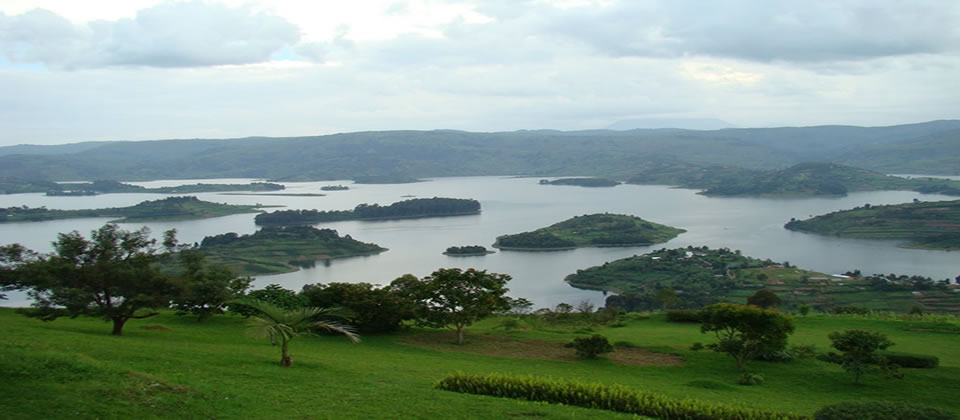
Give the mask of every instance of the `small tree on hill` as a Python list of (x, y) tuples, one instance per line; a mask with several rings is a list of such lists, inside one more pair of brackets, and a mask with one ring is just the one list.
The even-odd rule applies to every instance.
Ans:
[(662, 310), (666, 311), (669, 307), (677, 303), (678, 299), (676, 291), (672, 289), (665, 289), (667, 288), (658, 290), (656, 296), (657, 300), (661, 305)]
[(504, 286), (512, 277), (504, 274), (488, 273), (484, 270), (469, 269), (465, 271), (455, 268), (437, 270), (421, 280), (411, 275), (404, 276), (391, 283), (391, 288), (412, 298), (416, 303), (417, 322), (421, 325), (435, 327), (447, 327), (455, 329), (457, 337), (457, 344), (463, 344), (463, 331), (465, 327), (480, 319), (499, 311), (504, 311), (510, 309), (510, 300), (504, 295), (509, 290)]
[(787, 343), (787, 336), (795, 330), (792, 318), (779, 312), (756, 307), (724, 303), (706, 306), (700, 313), (702, 333), (713, 332), (719, 341), (708, 346), (715, 351), (727, 353), (736, 360), (738, 370), (744, 371), (747, 361), (758, 355), (783, 350)]
[(224, 266), (209, 266), (204, 263), (205, 257), (202, 253), (188, 249), (184, 249), (179, 252), (177, 257), (184, 270), (179, 277), (174, 280), (179, 289), (179, 294), (172, 300), (172, 305), (176, 310), (178, 315), (192, 314), (197, 316), (199, 320), (204, 320), (215, 314), (223, 313), (227, 301), (242, 297), (254, 279), (247, 277), (240, 277), (236, 275), (228, 268)]
[(840, 359), (842, 367), (848, 372), (854, 375), (854, 383), (858, 384), (861, 377), (865, 374), (885, 371), (896, 375), (896, 367), (888, 364), (886, 358), (874, 352), (883, 350), (895, 344), (884, 334), (879, 332), (866, 330), (845, 330), (847, 331), (830, 333), (828, 337), (832, 342), (831, 346), (842, 352)]
[(782, 301), (772, 290), (766, 289), (760, 289), (747, 299), (747, 304), (757, 306), (764, 309), (776, 308), (781, 305)]

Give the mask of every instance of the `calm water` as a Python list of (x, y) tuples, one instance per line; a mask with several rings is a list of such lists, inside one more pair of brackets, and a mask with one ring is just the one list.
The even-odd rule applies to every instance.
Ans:
[[(464, 177), (436, 179), (428, 182), (396, 185), (352, 185), (350, 181), (286, 183), (288, 193), (320, 193), (321, 185), (350, 184), (351, 190), (326, 192), (324, 197), (250, 196), (226, 195), (214, 193), (196, 194), (200, 199), (233, 204), (283, 205), (291, 209), (349, 209), (360, 203), (389, 204), (412, 196), (424, 198), (435, 197), (473, 198), (482, 202), (482, 215), (393, 221), (328, 223), (322, 225), (390, 249), (376, 256), (343, 259), (294, 273), (259, 277), (254, 285), (259, 288), (273, 282), (297, 291), (304, 284), (322, 282), (366, 282), (383, 285), (407, 272), (421, 277), (440, 267), (478, 268), (514, 276), (509, 285), (512, 296), (529, 298), (540, 308), (563, 302), (574, 304), (585, 299), (602, 306), (604, 296), (599, 292), (578, 290), (563, 283), (563, 277), (577, 270), (664, 247), (707, 246), (740, 249), (747, 255), (792, 263), (802, 267), (830, 273), (859, 269), (866, 273), (920, 274), (939, 279), (960, 275), (960, 252), (901, 249), (893, 242), (833, 238), (787, 231), (781, 226), (792, 217), (801, 218), (857, 206), (902, 203), (918, 198), (925, 201), (948, 200), (952, 197), (910, 192), (880, 192), (856, 193), (840, 198), (768, 199), (703, 197), (693, 191), (659, 186), (622, 185), (612, 188), (586, 188), (566, 186), (541, 186), (532, 178)], [(535, 229), (575, 216), (599, 212), (632, 214), (648, 220), (682, 228), (688, 231), (667, 243), (652, 247), (592, 248), (553, 252), (499, 252), (481, 257), (446, 257), (440, 252), (452, 245), (492, 245), (496, 236)], [(0, 244), (19, 242), (34, 250), (48, 251), (58, 232), (77, 230), (85, 234), (101, 226), (107, 220), (90, 218), (28, 223), (0, 224)], [(157, 194), (112, 194), (90, 197), (47, 197), (40, 194), (0, 195), (0, 207), (21, 206), (73, 209), (126, 206), (163, 197)], [(146, 224), (156, 235), (175, 227), (182, 242), (197, 242), (205, 236), (228, 232), (251, 233), (256, 230), (252, 213), (204, 220), (124, 225), (130, 230)], [(182, 180), (136, 183), (147, 186), (179, 185), (201, 181)], [(4, 305), (21, 306), (27, 303), (24, 295), (10, 294)], [(247, 183), (248, 179), (202, 180), (202, 182)]]

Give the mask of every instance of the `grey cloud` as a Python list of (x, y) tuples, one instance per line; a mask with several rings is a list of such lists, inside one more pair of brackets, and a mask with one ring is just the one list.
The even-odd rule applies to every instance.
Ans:
[(53, 68), (75, 69), (114, 66), (187, 67), (233, 64), (245, 64), (269, 61), (272, 54), (299, 41), (300, 33), (299, 28), (282, 18), (244, 8), (234, 8), (198, 2), (184, 3), (165, 3), (140, 11), (135, 18), (112, 21), (95, 21), (85, 25), (74, 25), (56, 14), (43, 10), (36, 10), (17, 16), (0, 15), (0, 47), (10, 60), (23, 62), (41, 62)]

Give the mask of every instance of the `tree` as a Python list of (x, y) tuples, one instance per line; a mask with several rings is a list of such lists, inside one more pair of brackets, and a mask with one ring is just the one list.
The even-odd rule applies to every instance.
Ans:
[[(0, 290), (6, 291), (17, 288), (17, 271), (25, 260), (35, 256), (32, 252), (28, 250), (20, 244), (11, 244), (13, 245), (0, 246)], [(0, 299), (6, 299), (6, 295), (0, 292)]]
[(224, 266), (208, 266), (204, 263), (205, 257), (202, 253), (188, 249), (184, 249), (178, 252), (178, 259), (185, 271), (175, 280), (180, 290), (172, 303), (178, 315), (193, 314), (197, 316), (199, 320), (203, 320), (215, 314), (223, 313), (226, 302), (243, 296), (254, 279), (247, 277), (238, 277), (228, 268)]
[[(146, 318), (158, 314), (154, 311), (144, 312), (140, 310), (166, 307), (176, 292), (176, 287), (154, 265), (163, 255), (156, 247), (156, 240), (151, 239), (147, 227), (134, 231), (120, 230), (116, 224), (108, 224), (92, 232), (89, 241), (77, 232), (61, 233), (53, 244), (54, 252), (46, 255), (40, 255), (23, 262), (16, 271), (16, 289), (28, 289), (28, 294), (34, 301), (34, 310), (27, 313), (48, 321), (64, 315), (74, 316), (85, 315), (101, 316), (113, 323), (113, 335), (121, 335), (124, 324), (130, 319)], [(167, 239), (172, 238), (175, 234), (167, 232)]]
[[(298, 294), (292, 290), (286, 289), (277, 284), (269, 284), (265, 288), (255, 290), (250, 292), (246, 295), (246, 299), (264, 301), (287, 310), (293, 310), (302, 308), (307, 305), (306, 297)], [(240, 301), (236, 301), (228, 306), (228, 311), (245, 317), (249, 317), (256, 314), (256, 310), (245, 305)]]
[(659, 289), (656, 294), (657, 300), (661, 305), (662, 310), (666, 311), (668, 307), (674, 305), (678, 300), (676, 291), (672, 289)]
[(884, 334), (879, 332), (867, 330), (847, 330), (842, 332), (832, 332), (827, 336), (832, 342), (831, 346), (842, 352), (840, 356), (840, 362), (844, 370), (854, 375), (854, 383), (858, 384), (862, 375), (882, 371), (895, 372), (896, 367), (888, 364), (886, 358), (874, 352), (883, 350), (895, 344)]
[(457, 336), (457, 344), (463, 344), (463, 329), (474, 322), (498, 311), (504, 311), (510, 309), (510, 300), (504, 295), (509, 290), (504, 286), (512, 278), (506, 274), (488, 273), (484, 270), (449, 268), (437, 270), (420, 280), (411, 275), (405, 275), (391, 283), (391, 288), (412, 298), (416, 303), (417, 323), (425, 326), (454, 328)]
[(719, 341), (708, 346), (715, 351), (726, 353), (734, 358), (740, 371), (745, 370), (747, 361), (758, 355), (783, 350), (787, 343), (787, 336), (795, 330), (792, 318), (779, 312), (756, 307), (725, 303), (720, 303), (705, 307), (700, 313), (702, 323), (701, 328), (702, 333), (713, 332)]
[(346, 335), (353, 343), (360, 342), (359, 336), (354, 333), (351, 327), (331, 321), (326, 321), (318, 318), (338, 315), (338, 310), (314, 307), (306, 307), (290, 310), (267, 302), (250, 299), (231, 301), (256, 310), (257, 315), (251, 316), (247, 325), (257, 338), (269, 338), (272, 345), (281, 345), (281, 366), (288, 367), (292, 366), (293, 361), (289, 352), (289, 344), (292, 339), (300, 335), (312, 334), (316, 329)]
[(747, 304), (757, 306), (764, 309), (768, 309), (778, 307), (783, 302), (772, 290), (766, 289), (760, 289), (747, 299)]
[(404, 326), (403, 322), (413, 318), (414, 304), (411, 300), (386, 287), (376, 288), (368, 283), (339, 283), (335, 282), (326, 284), (305, 285), (300, 294), (306, 301), (308, 306), (327, 307), (340, 306), (351, 312), (352, 325), (359, 331), (365, 333), (380, 333), (398, 330)]

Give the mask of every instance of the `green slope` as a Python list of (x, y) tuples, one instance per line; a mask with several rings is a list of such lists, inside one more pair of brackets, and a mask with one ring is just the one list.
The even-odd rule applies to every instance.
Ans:
[(499, 236), (493, 246), (506, 250), (548, 250), (569, 249), (579, 247), (622, 246), (639, 246), (665, 242), (686, 231), (685, 230), (650, 222), (635, 216), (603, 213), (579, 216), (530, 232)]

